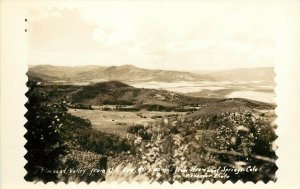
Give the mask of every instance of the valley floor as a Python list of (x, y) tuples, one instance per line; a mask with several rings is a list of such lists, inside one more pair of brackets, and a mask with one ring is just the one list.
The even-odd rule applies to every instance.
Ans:
[(144, 125), (149, 122), (153, 122), (161, 118), (169, 116), (174, 116), (185, 115), (187, 112), (170, 112), (148, 111), (138, 111), (134, 112), (120, 111), (107, 111), (97, 110), (77, 109), (69, 109), (68, 112), (75, 116), (85, 119), (89, 119), (91, 122), (93, 128), (103, 132), (117, 134), (125, 137), (128, 133), (126, 131), (128, 127), (136, 125)]

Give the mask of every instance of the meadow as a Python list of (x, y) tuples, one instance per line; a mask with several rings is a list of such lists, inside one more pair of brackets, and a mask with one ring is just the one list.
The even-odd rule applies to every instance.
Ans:
[(98, 110), (76, 109), (68, 109), (68, 113), (81, 118), (90, 120), (93, 128), (97, 130), (109, 133), (117, 134), (121, 136), (125, 136), (128, 134), (127, 129), (132, 126), (137, 125), (143, 125), (148, 123), (153, 122), (164, 117), (171, 116), (177, 116), (186, 114), (186, 112), (169, 112), (149, 111), (143, 110), (145, 111), (137, 111), (133, 112), (125, 111), (104, 111)]

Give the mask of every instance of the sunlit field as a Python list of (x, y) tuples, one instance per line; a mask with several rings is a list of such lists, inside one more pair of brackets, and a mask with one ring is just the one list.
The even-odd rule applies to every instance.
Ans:
[(169, 112), (147, 111), (138, 111), (134, 112), (122, 111), (105, 111), (97, 110), (75, 109), (69, 109), (68, 112), (75, 116), (90, 120), (93, 128), (105, 132), (118, 134), (126, 137), (128, 127), (136, 125), (143, 125), (157, 120), (163, 117), (170, 116), (183, 115), (187, 112)]

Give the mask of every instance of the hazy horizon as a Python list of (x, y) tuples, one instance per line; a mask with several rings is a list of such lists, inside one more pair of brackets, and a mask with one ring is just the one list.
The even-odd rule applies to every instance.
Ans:
[(235, 68), (215, 69), (203, 69), (198, 70), (192, 69), (194, 70), (184, 69), (178, 70), (172, 69), (168, 69), (150, 68), (144, 67), (132, 65), (131, 64), (115, 65), (106, 66), (94, 64), (80, 65), (74, 65), (76, 66), (68, 65), (64, 65), (46, 64), (28, 64), (28, 67), (43, 66), (47, 66), (64, 67), (97, 67), (104, 67), (106, 68), (114, 66), (120, 67), (121, 66), (133, 66), (137, 68), (144, 69), (153, 70), (157, 70), (174, 71), (192, 72), (194, 73), (197, 72), (206, 72), (223, 71), (229, 70), (246, 69), (258, 69), (269, 68), (273, 68), (274, 70), (274, 66), (270, 66), (252, 67), (239, 67)]
[(117, 66), (128, 64), (148, 69), (173, 70), (181, 71), (192, 70), (219, 70), (239, 68), (266, 67), (273, 67), (276, 42), (276, 32), (277, 27), (275, 15), (277, 10), (264, 5), (260, 6), (260, 14), (252, 14), (257, 11), (257, 7), (250, 4), (191, 2), (180, 3), (174, 2), (146, 2), (142, 3), (136, 2), (111, 3), (107, 2), (77, 2), (59, 5), (49, 3), (32, 4), (28, 17), (28, 62), (33, 65), (42, 64), (40, 65), (54, 64), (58, 66), (75, 66), (92, 65), (109, 66)]

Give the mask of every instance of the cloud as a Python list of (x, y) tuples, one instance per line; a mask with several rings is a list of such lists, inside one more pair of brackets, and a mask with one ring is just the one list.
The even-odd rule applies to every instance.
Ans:
[[(87, 64), (114, 65), (131, 64), (142, 67), (166, 69), (219, 69), (239, 67), (272, 66), (273, 62), (274, 50), (276, 43), (272, 34), (274, 25), (268, 11), (262, 15), (256, 15), (253, 8), (242, 7), (214, 6), (207, 4), (201, 6), (170, 4), (161, 4), (154, 6), (147, 4), (110, 4), (95, 4), (95, 6), (76, 6), (71, 9), (52, 9), (47, 11), (39, 9), (32, 14), (34, 18), (30, 23), (29, 39), (31, 55), (29, 59), (32, 64), (39, 63), (82, 65)], [(264, 19), (259, 20), (260, 16)]]

